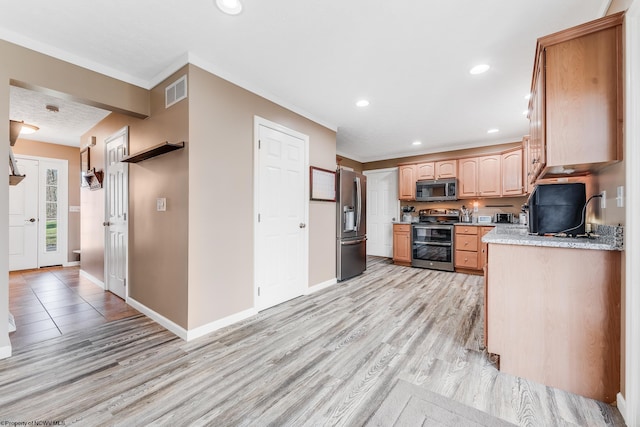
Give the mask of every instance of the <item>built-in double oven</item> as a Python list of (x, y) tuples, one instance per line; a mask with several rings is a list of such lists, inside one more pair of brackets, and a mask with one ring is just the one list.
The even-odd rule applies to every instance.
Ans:
[(454, 271), (454, 226), (450, 224), (428, 223), (416, 223), (412, 225), (412, 266), (433, 269), (449, 271)]

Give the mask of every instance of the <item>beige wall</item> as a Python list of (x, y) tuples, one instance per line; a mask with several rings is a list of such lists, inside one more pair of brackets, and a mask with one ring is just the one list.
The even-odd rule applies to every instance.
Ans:
[(357, 172), (362, 172), (363, 170), (363, 163), (344, 157), (340, 156), (337, 156), (336, 161), (339, 167), (343, 167), (350, 168)]
[[(80, 163), (79, 148), (62, 145), (39, 142), (20, 138), (17, 141), (13, 149), (14, 154), (18, 154), (48, 158), (68, 160), (68, 202), (69, 206), (80, 206)], [(80, 249), (80, 221), (81, 213), (77, 212), (68, 212), (68, 240), (67, 261), (77, 261), (79, 256), (71, 251)]]
[[(187, 244), (188, 186), (188, 144), (187, 148), (129, 166), (129, 296), (182, 327), (187, 328), (188, 260)], [(104, 170), (104, 160), (105, 140), (125, 126), (129, 126), (129, 153), (135, 153), (167, 140), (172, 142), (188, 140), (188, 102), (183, 100), (168, 109), (164, 108), (164, 87), (186, 72), (186, 67), (151, 91), (151, 116), (144, 120), (113, 113), (81, 137), (85, 141), (90, 136), (96, 136), (97, 144), (91, 148), (91, 167)], [(104, 190), (91, 191), (82, 189), (82, 270), (104, 281)], [(156, 212), (156, 200), (159, 196), (167, 199), (167, 212)]]
[[(0, 116), (7, 120), (0, 120), (0, 134), (9, 135), (9, 84), (19, 82), (30, 87), (46, 88), (51, 92), (58, 94), (68, 94), (70, 98), (101, 106), (109, 105), (117, 110), (143, 117), (149, 113), (149, 95), (148, 91), (102, 75), (0, 40), (0, 57), (4, 59), (0, 72)], [(0, 222), (0, 253), (8, 254), (8, 186), (0, 186)], [(0, 319), (6, 319), (8, 315), (8, 257), (0, 257)], [(0, 322), (0, 353), (8, 351), (9, 345), (7, 322)], [(0, 144), (0, 156), (8, 158), (8, 144)]]
[[(253, 189), (253, 138), (254, 116), (259, 116), (310, 136), (310, 165), (333, 170), (335, 166), (335, 133), (271, 102), (211, 74), (195, 66), (189, 66), (189, 134), (190, 138), (189, 171), (189, 330), (253, 307), (254, 284)], [(309, 206), (309, 286), (335, 279), (335, 203), (311, 202)]]

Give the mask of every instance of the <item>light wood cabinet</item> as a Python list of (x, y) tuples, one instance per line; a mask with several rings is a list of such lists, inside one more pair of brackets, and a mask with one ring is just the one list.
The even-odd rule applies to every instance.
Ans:
[(454, 244), (455, 252), (454, 264), (457, 272), (458, 271), (474, 274), (482, 274), (487, 260), (487, 245), (482, 242), (482, 237), (494, 228), (493, 226), (455, 225), (455, 240)]
[(417, 169), (417, 179), (422, 180), (435, 179), (435, 162), (429, 162), (425, 163), (421, 163), (416, 165)]
[(486, 156), (478, 157), (478, 196), (501, 196), (501, 155), (492, 155), (490, 156)]
[(399, 193), (399, 199), (408, 201), (415, 200), (416, 182), (416, 165), (403, 165), (399, 166), (398, 173)]
[(460, 159), (459, 162), (460, 176), (458, 182), (459, 187), (458, 192), (458, 198), (464, 198), (487, 197), (498, 197), (502, 195), (501, 189), (502, 171), (501, 167), (502, 161), (502, 156), (498, 154), (496, 155), (483, 156), (474, 158)]
[(411, 265), (411, 224), (393, 224), (393, 258), (394, 264), (409, 266)]
[(479, 227), (473, 226), (456, 225), (455, 228), (454, 247), (455, 251), (454, 262), (455, 269), (470, 270), (478, 270), (478, 235)]
[(621, 252), (497, 244), (489, 245), (487, 307), (488, 311), (488, 351), (500, 355), (500, 371), (524, 378), (604, 402), (614, 402), (620, 389), (620, 344)]
[(522, 149), (518, 149), (509, 152), (503, 153), (501, 157), (501, 173), (502, 185), (501, 196), (518, 196), (524, 194), (523, 177), (523, 153)]
[(530, 180), (538, 177), (566, 176), (568, 171), (575, 173), (591, 172), (621, 159), (623, 114), (622, 91), (622, 33), (623, 13), (612, 15), (538, 39), (530, 104), (530, 123), (531, 151)]
[(475, 198), (478, 194), (477, 182), (478, 178), (477, 163), (477, 158), (465, 158), (458, 161), (459, 165), (458, 168), (459, 172), (458, 185), (458, 198)]
[(417, 177), (418, 180), (435, 179), (456, 178), (457, 174), (457, 159), (448, 160), (431, 162), (420, 163), (416, 165)]
[(457, 160), (453, 159), (454, 160), (448, 160), (435, 162), (435, 179), (456, 178), (457, 176)]

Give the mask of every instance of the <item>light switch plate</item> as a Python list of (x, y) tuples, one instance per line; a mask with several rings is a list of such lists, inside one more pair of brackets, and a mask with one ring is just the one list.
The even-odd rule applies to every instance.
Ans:
[(601, 209), (606, 209), (606, 191), (604, 190), (600, 193), (602, 197), (600, 199), (600, 205)]
[(618, 186), (617, 189), (616, 202), (616, 206), (619, 207), (624, 207), (624, 186)]
[(161, 212), (166, 211), (166, 198), (157, 198), (157, 203), (156, 207), (158, 212)]

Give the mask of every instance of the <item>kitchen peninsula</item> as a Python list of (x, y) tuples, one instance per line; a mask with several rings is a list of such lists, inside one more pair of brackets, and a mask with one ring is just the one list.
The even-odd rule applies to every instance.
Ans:
[(523, 227), (499, 227), (487, 234), (481, 241), (488, 244), (488, 262), (486, 274), (487, 349), (490, 353), (499, 354), (501, 371), (606, 402), (613, 402), (619, 389), (620, 365), (620, 318), (622, 227), (600, 226), (597, 230), (600, 236), (589, 239), (537, 236), (530, 236)]

